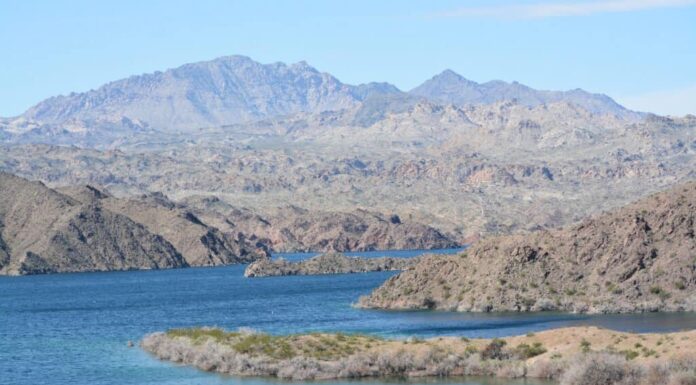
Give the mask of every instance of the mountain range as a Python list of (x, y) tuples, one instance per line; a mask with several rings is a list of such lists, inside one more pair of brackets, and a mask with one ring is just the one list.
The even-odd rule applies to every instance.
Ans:
[[(99, 186), (117, 199), (135, 199), (160, 193), (193, 211), (204, 222), (235, 238), (236, 233), (253, 234), (273, 249), (288, 251), (320, 248), (340, 250), (458, 244), (494, 234), (536, 230), (571, 224), (593, 213), (617, 207), (650, 193), (696, 178), (696, 116), (666, 117), (627, 110), (607, 96), (581, 91), (540, 91), (515, 83), (498, 82), (476, 83), (447, 70), (406, 93), (387, 83), (348, 85), (301, 62), (294, 64), (261, 64), (243, 56), (231, 56), (113, 82), (92, 91), (47, 99), (17, 117), (0, 119), (0, 170), (40, 182), (57, 191), (74, 186)], [(149, 228), (137, 212), (117, 211)], [(395, 214), (405, 223), (397, 227), (388, 220)], [(423, 239), (408, 237), (408, 232), (417, 232)]]
[(578, 89), (564, 92), (536, 90), (515, 82), (492, 81), (480, 84), (466, 79), (450, 70), (445, 71), (407, 93), (388, 83), (372, 83), (357, 85), (344, 84), (330, 74), (318, 71), (304, 62), (287, 65), (283, 63), (262, 64), (243, 56), (228, 56), (209, 61), (188, 64), (169, 70), (131, 77), (106, 84), (94, 90), (49, 98), (37, 104), (18, 117), (1, 119), (0, 124), (0, 138), (48, 143), (54, 137), (63, 135), (84, 136), (101, 131), (102, 136), (111, 139), (150, 131), (177, 132), (189, 132), (208, 127), (217, 127), (303, 113), (318, 114), (323, 112), (360, 109), (358, 124), (365, 125), (373, 122), (389, 111), (401, 111), (424, 100), (461, 106), (487, 104), (507, 100), (517, 100), (521, 105), (532, 107), (558, 102), (568, 102), (595, 114), (606, 114), (628, 117), (636, 116), (606, 95), (594, 94)]

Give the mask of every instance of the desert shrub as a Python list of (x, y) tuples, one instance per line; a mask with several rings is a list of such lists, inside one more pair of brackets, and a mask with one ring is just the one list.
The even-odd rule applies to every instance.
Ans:
[(422, 306), (427, 309), (434, 309), (437, 305), (437, 303), (431, 297), (427, 297), (423, 299)]
[(535, 342), (531, 345), (523, 343), (517, 346), (514, 350), (516, 356), (522, 359), (527, 359), (546, 353), (547, 349), (539, 342)]
[(315, 378), (320, 371), (321, 368), (316, 361), (302, 357), (297, 357), (284, 362), (282, 368), (281, 366), (277, 372), (278, 378), (297, 380), (310, 380)]
[(481, 351), (480, 355), (483, 360), (500, 360), (507, 359), (510, 355), (503, 349), (507, 345), (506, 341), (495, 338)]
[(527, 372), (527, 376), (531, 378), (550, 379), (558, 379), (565, 372), (566, 368), (566, 362), (559, 360), (538, 360), (529, 366)]
[(495, 377), (508, 378), (521, 378), (525, 376), (526, 370), (525, 366), (521, 362), (511, 361), (503, 361), (497, 369), (495, 373)]
[[(666, 385), (696, 385), (696, 372), (692, 371), (688, 372), (689, 371), (684, 371), (680, 372), (672, 372), (669, 376), (669, 381)], [(657, 385), (657, 383), (654, 384)]]
[(650, 293), (653, 294), (658, 295), (662, 293), (663, 291), (663, 289), (659, 286), (653, 286), (651, 287), (650, 288)]
[(560, 385), (639, 385), (643, 374), (638, 367), (627, 362), (623, 357), (611, 354), (601, 353), (597, 354), (579, 356), (573, 361), (569, 362), (569, 366), (565, 373), (561, 377)]
[(189, 338), (195, 341), (201, 341), (207, 339), (212, 339), (216, 341), (224, 341), (230, 338), (238, 336), (241, 333), (227, 332), (219, 328), (210, 328), (205, 327), (201, 328), (172, 329), (166, 332), (166, 334), (171, 337), (182, 337)]

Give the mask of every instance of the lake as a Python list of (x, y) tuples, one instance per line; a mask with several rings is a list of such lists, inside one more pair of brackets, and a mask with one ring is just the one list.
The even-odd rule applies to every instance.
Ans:
[[(696, 327), (696, 314), (601, 315), (593, 316), (552, 313), (536, 314), (470, 314), (446, 312), (407, 312), (362, 310), (351, 307), (360, 295), (367, 294), (396, 272), (385, 272), (345, 275), (276, 277), (247, 279), (243, 277), (244, 264), (226, 267), (149, 271), (67, 274), (18, 277), (0, 277), (0, 384), (66, 384), (117, 385), (138, 384), (235, 384), (262, 385), (277, 381), (266, 379), (242, 379), (212, 374), (155, 360), (137, 347), (127, 348), (128, 340), (137, 342), (144, 334), (176, 327), (211, 325), (232, 329), (250, 327), (272, 333), (285, 333), (309, 331), (337, 331), (374, 333), (390, 337), (452, 335), (475, 337), (488, 337), (521, 334), (562, 326), (590, 324), (627, 331), (646, 332), (666, 332)], [(418, 379), (408, 384), (473, 384), (507, 385), (540, 383), (503, 380), (467, 379), (436, 380)], [(369, 252), (367, 256), (388, 255), (408, 257), (421, 252)], [(284, 256), (297, 261), (313, 254), (293, 254)], [(361, 383), (382, 385), (390, 381), (369, 380)], [(337, 381), (330, 384), (343, 384), (347, 381)]]

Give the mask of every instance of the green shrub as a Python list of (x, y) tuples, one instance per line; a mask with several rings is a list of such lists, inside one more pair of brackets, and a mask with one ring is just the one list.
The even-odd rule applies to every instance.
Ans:
[(522, 344), (518, 345), (515, 349), (515, 354), (519, 357), (523, 359), (528, 359), (545, 353), (548, 351), (544, 347), (541, 342), (534, 342), (531, 346), (527, 344)]

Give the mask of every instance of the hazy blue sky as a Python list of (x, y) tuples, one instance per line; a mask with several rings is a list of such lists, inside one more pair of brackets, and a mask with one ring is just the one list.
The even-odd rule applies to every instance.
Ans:
[(696, 0), (629, 0), (540, 2), (486, 1), (203, 1), (10, 1), (0, 0), (0, 116), (16, 115), (48, 96), (92, 89), (110, 80), (232, 54), (243, 54), (262, 62), (293, 62), (304, 60), (348, 83), (387, 81), (407, 90), (448, 67), (477, 82), (495, 79), (519, 81), (536, 88), (551, 89), (581, 88), (608, 94), (631, 108), (673, 114), (696, 113)]

